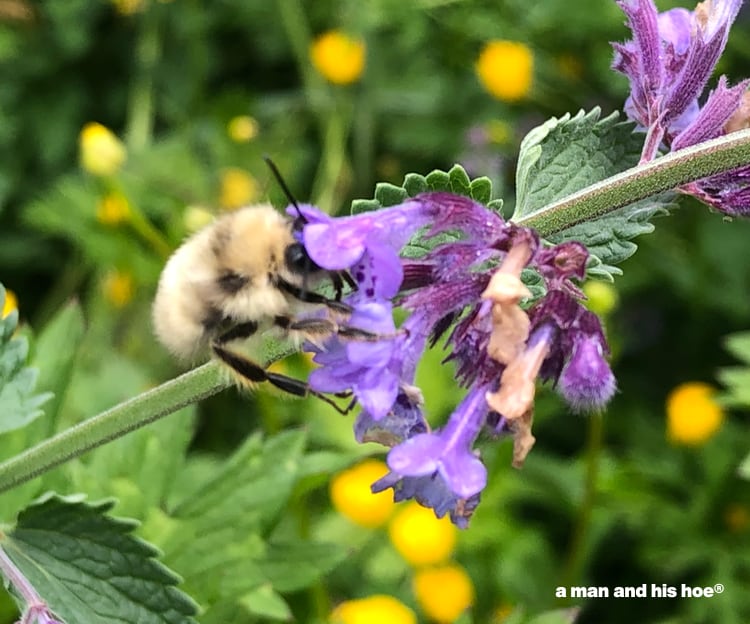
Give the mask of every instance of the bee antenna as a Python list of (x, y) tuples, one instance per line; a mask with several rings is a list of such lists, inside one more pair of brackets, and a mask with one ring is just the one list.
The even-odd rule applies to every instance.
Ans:
[(269, 156), (265, 155), (264, 154), (263, 159), (270, 169), (279, 185), (289, 201), (297, 211), (299, 218), (306, 222), (307, 220), (302, 213), (297, 202), (274, 162)]

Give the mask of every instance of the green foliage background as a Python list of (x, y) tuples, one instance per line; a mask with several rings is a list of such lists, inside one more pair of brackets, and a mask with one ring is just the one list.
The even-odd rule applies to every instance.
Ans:
[[(113, 187), (125, 194), (174, 248), (184, 238), (186, 206), (217, 207), (222, 169), (245, 168), (277, 206), (286, 203), (260, 158), (271, 154), (297, 197), (343, 213), (354, 198), (372, 198), (376, 182), (402, 183), (405, 174), (464, 164), (473, 176), (489, 175), (496, 195), (512, 206), (514, 160), (524, 133), (549, 117), (599, 106), (607, 113), (620, 109), (627, 94), (625, 80), (610, 71), (610, 41), (628, 37), (615, 2), (550, 0), (532, 3), (515, 0), (315, 0), (144, 1), (141, 11), (125, 16), (104, 0), (0, 3), (0, 281), (18, 295), (22, 338), (29, 340), (31, 363), (39, 369), (37, 393), (53, 392), (37, 421), (0, 435), (0, 459), (159, 383), (180, 371), (151, 337), (149, 305), (164, 258), (164, 251), (130, 227), (108, 227), (95, 220), (96, 201)], [(748, 450), (746, 370), (735, 360), (750, 351), (746, 343), (724, 351), (724, 337), (750, 327), (750, 223), (725, 221), (696, 204), (687, 203), (669, 218), (658, 218), (655, 233), (638, 238), (639, 252), (622, 264), (615, 284), (621, 303), (607, 322), (620, 391), (605, 415), (599, 446), (590, 420), (572, 415), (550, 394), (541, 393), (535, 424), (536, 446), (522, 471), (511, 470), (509, 443), (484, 448), (491, 482), (469, 530), (461, 533), (457, 558), (469, 571), (479, 597), (470, 621), (489, 622), (500, 604), (516, 609), (506, 622), (519, 622), (556, 606), (556, 585), (725, 585), (726, 592), (711, 599), (591, 600), (582, 604), (581, 622), (741, 623), (750, 620), (750, 494), (747, 471), (737, 469)], [(249, 398), (228, 390), (0, 496), (0, 519), (11, 524), (22, 507), (47, 489), (117, 500), (112, 514), (142, 521), (136, 533), (162, 550), (164, 562), (185, 579), (183, 587), (205, 610), (198, 621), (241, 623), (295, 616), (299, 622), (322, 622), (332, 604), (351, 598), (387, 592), (414, 606), (408, 566), (396, 556), (384, 533), (355, 528), (331, 509), (325, 487), (332, 473), (378, 448), (356, 448), (348, 422), (317, 401), (288, 401), (262, 389)], [(733, 410), (716, 436), (698, 448), (675, 448), (665, 437), (665, 397), (685, 380), (717, 381), (717, 370), (731, 364), (740, 368), (721, 375), (735, 400)], [(534, 91), (520, 104), (495, 101), (479, 86), (472, 66), (482, 44), (493, 37), (527, 42), (535, 57)], [(366, 74), (355, 86), (333, 88), (313, 71), (306, 53), (311, 36), (337, 26), (362, 36), (368, 45)], [(116, 180), (104, 182), (80, 172), (77, 162), (77, 134), (88, 121), (99, 121), (125, 139), (129, 160)], [(419, 373), (432, 422), (440, 423), (459, 400), (451, 374), (432, 352)], [(750, 60), (746, 32), (750, 16), (742, 12), (720, 69), (737, 81)], [(133, 275), (134, 298), (120, 308), (104, 297), (103, 280), (113, 268)], [(251, 115), (259, 123), (260, 134), (249, 143), (233, 143), (225, 126), (236, 115)], [(507, 141), (478, 146), (469, 142), (469, 130), (497, 120), (507, 125)], [(304, 376), (306, 362), (292, 357), (286, 366), (291, 375)], [(15, 621), (14, 605), (5, 597), (0, 622)], [(231, 581), (207, 578), (221, 569)]]

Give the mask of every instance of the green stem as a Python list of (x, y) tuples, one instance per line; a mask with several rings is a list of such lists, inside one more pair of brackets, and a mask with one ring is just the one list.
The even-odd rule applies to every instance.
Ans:
[(154, 250), (165, 260), (172, 254), (172, 248), (162, 234), (142, 212), (138, 206), (131, 204), (128, 221), (131, 226), (140, 237), (151, 245)]
[(750, 128), (674, 152), (606, 179), (532, 213), (513, 220), (516, 224), (535, 228), (544, 237), (564, 230), (578, 223), (591, 220), (635, 202), (662, 192), (670, 191), (687, 183), (750, 164)]
[(326, 129), (323, 139), (323, 150), (319, 167), (315, 180), (315, 184), (311, 195), (313, 204), (321, 207), (325, 211), (334, 213), (338, 206), (338, 190), (341, 186), (339, 179), (346, 162), (345, 149), (347, 130), (341, 115), (336, 110), (332, 110), (327, 121)]
[(96, 416), (60, 433), (0, 464), (0, 493), (23, 483), (62, 463), (171, 413), (185, 406), (214, 394), (227, 387), (231, 382), (213, 361), (112, 408)]
[(569, 551), (563, 574), (562, 587), (570, 587), (577, 584), (588, 545), (587, 539), (590, 526), (591, 516), (595, 503), (599, 463), (603, 439), (603, 417), (601, 413), (594, 413), (589, 417), (586, 455), (587, 459), (584, 492)]
[(141, 16), (134, 60), (136, 66), (133, 80), (129, 95), (126, 140), (129, 151), (139, 151), (150, 143), (152, 135), (154, 119), (154, 77), (160, 55), (160, 49), (158, 7), (149, 7)]
[(351, 122), (351, 114), (343, 115), (341, 104), (336, 102), (326, 81), (314, 70), (310, 61), (309, 52), (312, 39), (305, 14), (299, 0), (280, 0), (278, 4), (282, 23), (293, 51), (299, 72), (302, 78), (305, 98), (316, 118), (322, 142), (322, 152), (311, 195), (311, 202), (330, 212), (334, 211), (338, 206), (339, 179), (346, 164), (346, 142)]

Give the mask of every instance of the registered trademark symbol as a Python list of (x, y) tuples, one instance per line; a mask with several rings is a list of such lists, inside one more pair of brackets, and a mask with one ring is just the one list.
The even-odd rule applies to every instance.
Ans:
[(724, 591), (724, 587), (723, 584), (719, 583), (717, 583), (716, 585), (715, 583), (714, 590), (716, 594), (721, 593)]

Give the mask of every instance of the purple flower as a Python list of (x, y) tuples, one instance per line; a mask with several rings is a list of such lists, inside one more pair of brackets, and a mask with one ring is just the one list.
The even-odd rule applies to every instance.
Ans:
[(417, 200), (411, 200), (393, 208), (335, 219), (306, 207), (301, 211), (308, 221), (303, 230), (304, 245), (312, 260), (321, 267), (330, 270), (350, 270), (360, 289), (369, 298), (391, 298), (398, 292), (403, 276), (399, 252), (417, 230), (430, 222), (435, 209), (431, 203)]
[(571, 407), (578, 411), (589, 411), (601, 408), (610, 400), (616, 389), (615, 379), (604, 357), (604, 347), (596, 333), (589, 334), (582, 332), (578, 335), (573, 348), (573, 353), (563, 370), (559, 380), (559, 388), (562, 395)]
[[(669, 146), (677, 135), (687, 130), (696, 120), (699, 111), (698, 98), (706, 85), (727, 41), (729, 29), (740, 8), (741, 0), (716, 0), (700, 5), (692, 14), (683, 9), (674, 9), (659, 15), (652, 0), (620, 0), (619, 5), (626, 14), (634, 39), (623, 44), (612, 44), (615, 50), (614, 69), (626, 75), (631, 83), (631, 93), (625, 106), (628, 116), (648, 131), (642, 158), (644, 162), (655, 157), (662, 142)], [(710, 120), (716, 123), (727, 102), (712, 107), (717, 115)], [(711, 97), (730, 99), (718, 91)], [(731, 96), (737, 99), (740, 95), (731, 90)]]
[(485, 487), (487, 474), (484, 466), (472, 449), (475, 440), (484, 425), (489, 410), (485, 399), (486, 387), (479, 387), (471, 390), (452, 414), (449, 421), (442, 431), (417, 435), (392, 448), (388, 455), (387, 462), (391, 471), (401, 476), (418, 477), (430, 476), (437, 473), (451, 492), (459, 498), (467, 499), (479, 493)]
[[(511, 434), (514, 441), (514, 465), (520, 466), (535, 440), (531, 432), (536, 379), (551, 380), (576, 410), (600, 407), (614, 394), (614, 379), (604, 357), (608, 351), (598, 319), (579, 304), (582, 293), (573, 281), (583, 278), (589, 253), (580, 243), (570, 242), (543, 248), (535, 231), (504, 222), (501, 216), (468, 198), (447, 193), (426, 193), (395, 207), (335, 220), (307, 206), (301, 208), (307, 220), (301, 237), (313, 262), (328, 270), (349, 270), (359, 287), (344, 300), (354, 309), (345, 324), (380, 337), (357, 336), (357, 332), (339, 332), (320, 345), (310, 345), (319, 368), (310, 375), (309, 384), (316, 392), (335, 393), (351, 391), (362, 408), (354, 427), (357, 441), (376, 441), (392, 448), (387, 458), (391, 473), (373, 485), (374, 492), (393, 487), (395, 500), (414, 499), (441, 515), (449, 514), (456, 525), (465, 527), (487, 482), (487, 472), (474, 446), (481, 431), (487, 429), (493, 436)], [(446, 337), (447, 358), (456, 366), (456, 378), (468, 391), (442, 429), (431, 432), (422, 412), (422, 394), (414, 384), (417, 366), (426, 346)], [(532, 294), (519, 278), (527, 267), (536, 271), (548, 293), (530, 308), (520, 306)], [(401, 249), (419, 229), (426, 252), (418, 258), (399, 258)], [(395, 302), (410, 314), (397, 329), (392, 307)], [(446, 235), (430, 248), (431, 238)]]
[[(699, 105), (699, 100), (726, 44), (730, 28), (742, 4), (742, 0), (716, 0), (701, 2), (693, 12), (677, 8), (658, 15), (652, 0), (620, 0), (619, 4), (627, 16), (634, 40), (621, 44), (612, 44), (615, 50), (614, 69), (626, 75), (630, 81), (631, 92), (625, 104), (625, 113), (647, 131), (640, 162), (653, 160), (661, 147), (673, 151), (721, 136), (747, 125), (748, 115), (746, 93), (750, 79), (730, 87), (725, 76), (720, 77), (717, 87)], [(743, 167), (731, 172), (684, 185), (680, 190), (731, 216), (750, 216), (750, 192), (747, 188), (749, 167)]]
[(415, 387), (405, 387), (400, 390), (391, 409), (386, 416), (376, 419), (366, 410), (361, 411), (356, 420), (354, 427), (355, 438), (359, 443), (370, 442), (377, 442), (385, 446), (392, 447), (409, 438), (428, 431), (429, 427), (424, 418), (422, 411), (423, 400), (419, 389)]
[(400, 385), (401, 351), (401, 339), (396, 334), (390, 302), (366, 302), (356, 307), (348, 323), (353, 327), (388, 337), (377, 341), (354, 340), (344, 341), (334, 336), (326, 342), (323, 349), (317, 349), (313, 360), (322, 366), (312, 372), (309, 379), (310, 386), (318, 392), (337, 393), (352, 389), (361, 406), (376, 420), (380, 420), (390, 411), (397, 397)]
[(454, 524), (460, 528), (466, 528), (471, 516), (480, 500), (480, 494), (476, 494), (468, 499), (462, 499), (456, 496), (447, 486), (438, 473), (420, 477), (403, 477), (391, 472), (371, 485), (372, 493), (380, 492), (392, 487), (394, 494), (394, 502), (400, 502), (406, 500), (414, 500), (423, 506), (432, 509), (437, 517), (441, 518), (448, 514)]

